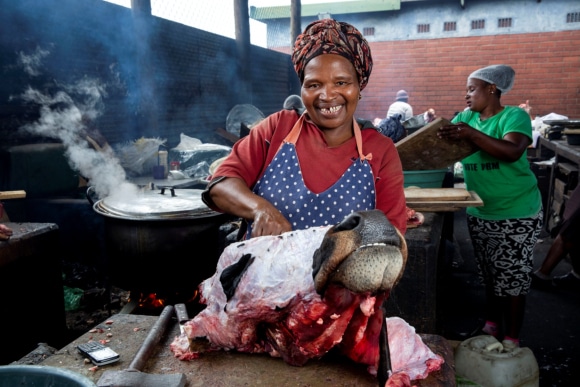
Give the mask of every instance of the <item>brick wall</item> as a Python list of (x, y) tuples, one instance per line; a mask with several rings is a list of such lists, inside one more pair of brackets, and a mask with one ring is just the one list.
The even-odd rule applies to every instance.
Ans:
[(410, 94), (410, 102), (416, 115), (430, 108), (434, 108), (438, 116), (451, 118), (455, 112), (464, 109), (465, 86), (467, 77), (473, 70), (490, 64), (503, 63), (511, 65), (516, 71), (515, 87), (501, 99), (503, 104), (517, 105), (528, 100), (532, 108), (532, 114), (542, 116), (553, 112), (567, 116), (571, 119), (580, 119), (580, 30), (558, 32), (440, 39), (380, 42), (371, 43), (374, 65), (369, 85), (365, 89), (357, 111), (357, 116), (366, 118), (383, 117), (397, 90), (406, 89)]
[[(39, 104), (23, 101), (19, 96), (29, 87), (48, 96), (54, 96), (61, 92), (67, 92), (78, 106), (82, 106), (84, 96), (78, 90), (82, 80), (90, 79), (99, 80), (103, 98), (98, 106), (99, 114), (91, 122), (112, 145), (145, 137), (167, 138), (167, 145), (172, 148), (179, 143), (181, 132), (207, 143), (232, 144), (215, 133), (216, 128), (225, 128), (228, 114), (236, 104), (253, 104), (266, 115), (280, 109), (286, 97), (299, 91), (288, 55), (252, 45), (250, 54), (252, 79), (249, 93), (242, 93), (235, 40), (159, 18), (150, 18), (149, 37), (136, 36), (132, 10), (102, 1), (57, 0), (38, 2), (34, 8), (25, 3), (0, 0), (5, 12), (0, 14), (0, 66), (3, 70), (3, 79), (0, 85), (0, 147), (47, 140), (20, 131), (21, 126), (38, 120)], [(20, 55), (39, 58), (36, 75), (25, 70)], [(49, 108), (59, 110), (69, 103), (55, 103)], [(144, 55), (144, 45), (150, 51)]]
[[(106, 2), (81, 2), (66, 0), (40, 2), (32, 8), (25, 3), (0, 0), (6, 12), (0, 13), (0, 65), (3, 70), (3, 80), (0, 84), (0, 137), (4, 146), (30, 141), (17, 130), (24, 124), (36, 119), (38, 107), (15, 98), (29, 86), (52, 95), (81, 79), (96, 78), (107, 84), (107, 92), (96, 125), (111, 144), (147, 136), (166, 138), (170, 147), (177, 145), (180, 133), (199, 138), (204, 142), (231, 144), (215, 134), (216, 128), (225, 126), (228, 113), (236, 104), (247, 103), (254, 105), (266, 115), (280, 109), (287, 95), (300, 92), (288, 53), (252, 46), (250, 56), (252, 77), (251, 92), (241, 95), (235, 40), (154, 17), (152, 28), (150, 74), (146, 79), (155, 85), (155, 94), (144, 96), (137, 49), (143, 42), (134, 36), (132, 11)], [(544, 33), (380, 42), (372, 42), (374, 68), (356, 116), (371, 119), (384, 116), (398, 89), (407, 89), (416, 114), (433, 107), (439, 116), (451, 118), (454, 112), (463, 110), (466, 76), (475, 69), (493, 63), (505, 63), (513, 66), (517, 73), (514, 89), (502, 98), (503, 103), (515, 105), (530, 100), (532, 114), (541, 116), (553, 112), (580, 120), (580, 30)], [(50, 53), (42, 59), (39, 75), (29, 76), (18, 65), (18, 53), (34, 53), (38, 47)], [(156, 109), (157, 123), (150, 126), (145, 117)], [(57, 2), (60, 12), (52, 12)]]

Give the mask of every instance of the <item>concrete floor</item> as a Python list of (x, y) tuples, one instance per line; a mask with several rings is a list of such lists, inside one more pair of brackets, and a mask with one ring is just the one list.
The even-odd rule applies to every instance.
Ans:
[[(580, 292), (565, 291), (556, 289), (548, 291), (533, 289), (528, 295), (525, 320), (520, 339), (522, 347), (528, 347), (533, 351), (540, 369), (540, 386), (580, 386)], [(438, 322), (441, 335), (450, 340), (464, 340), (468, 334), (483, 324), (484, 291), (477, 278), (471, 243), (467, 230), (464, 210), (454, 213), (454, 243), (448, 245), (446, 262), (441, 269), (441, 289), (438, 295)], [(534, 266), (538, 269), (552, 242), (547, 232), (543, 232), (534, 252)], [(571, 268), (570, 263), (565, 260), (559, 264), (553, 275), (565, 275)]]

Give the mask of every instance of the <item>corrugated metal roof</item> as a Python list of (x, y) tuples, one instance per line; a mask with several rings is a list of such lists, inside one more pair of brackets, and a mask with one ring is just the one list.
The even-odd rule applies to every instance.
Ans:
[[(325, 13), (336, 14), (345, 14), (384, 11), (400, 10), (401, 0), (354, 0), (350, 1), (329, 3), (301, 4), (301, 16), (314, 16)], [(250, 7), (250, 17), (257, 20), (273, 19), (286, 18), (290, 18), (290, 6), (274, 6), (270, 7)]]

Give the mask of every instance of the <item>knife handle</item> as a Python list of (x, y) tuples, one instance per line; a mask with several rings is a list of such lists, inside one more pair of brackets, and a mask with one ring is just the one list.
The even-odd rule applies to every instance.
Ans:
[(189, 318), (186, 306), (184, 303), (180, 303), (180, 304), (173, 305), (177, 316), (178, 323), (181, 325), (190, 320), (189, 319)]

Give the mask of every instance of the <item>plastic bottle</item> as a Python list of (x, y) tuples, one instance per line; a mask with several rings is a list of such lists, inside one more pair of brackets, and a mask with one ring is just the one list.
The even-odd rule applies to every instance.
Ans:
[(164, 178), (167, 178), (169, 169), (168, 166), (168, 152), (165, 150), (159, 150), (158, 153), (158, 161), (159, 165), (164, 167)]

